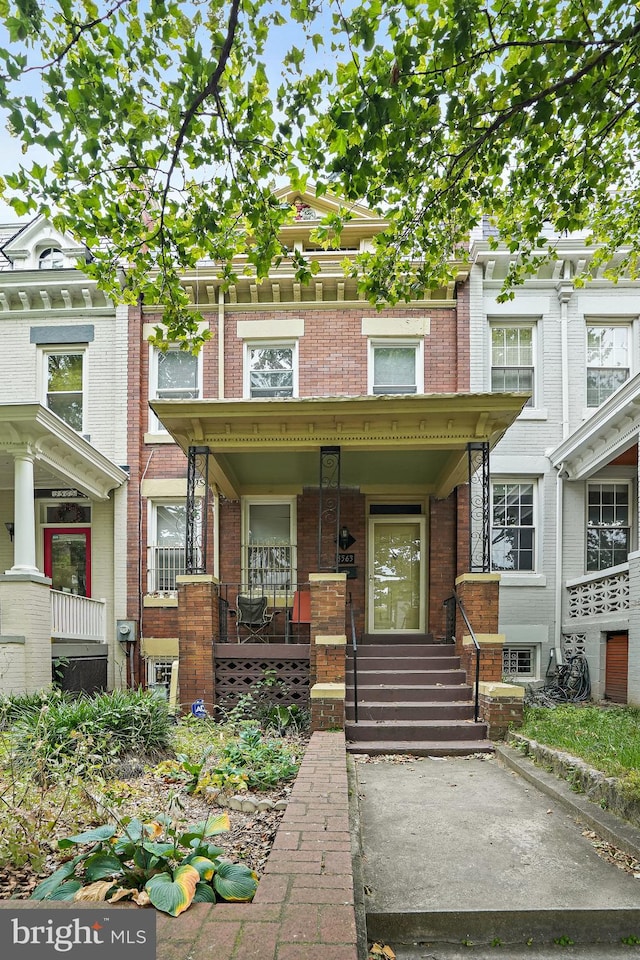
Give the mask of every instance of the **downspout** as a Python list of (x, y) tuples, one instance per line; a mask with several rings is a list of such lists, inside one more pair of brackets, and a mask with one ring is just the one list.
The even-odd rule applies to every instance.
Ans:
[[(567, 474), (565, 465), (563, 461), (559, 466), (556, 485), (555, 586), (554, 610), (555, 616), (555, 630), (554, 645), (556, 666), (562, 664), (562, 608), (563, 586), (563, 518), (564, 482)], [(560, 306), (561, 346), (561, 395), (562, 417), (562, 441), (568, 437), (570, 429), (569, 394), (568, 304), (574, 289), (570, 274), (570, 261), (565, 261), (563, 267), (563, 277), (556, 287)]]
[(224, 325), (224, 291), (221, 284), (218, 291), (218, 399), (224, 399), (225, 393), (224, 385), (225, 381), (225, 361), (224, 350), (225, 346)]
[(562, 576), (563, 536), (563, 506), (564, 480), (566, 476), (565, 465), (563, 461), (559, 466), (556, 481), (556, 533), (555, 568), (556, 572), (555, 583), (554, 613), (555, 627), (554, 651), (556, 667), (562, 663), (562, 605), (563, 589)]

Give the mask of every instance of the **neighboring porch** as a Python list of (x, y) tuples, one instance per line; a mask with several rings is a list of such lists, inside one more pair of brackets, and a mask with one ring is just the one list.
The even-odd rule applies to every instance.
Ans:
[(103, 509), (112, 491), (124, 483), (128, 475), (96, 450), (50, 410), (36, 404), (5, 404), (0, 407), (0, 511), (4, 528), (0, 543), (0, 614), (0, 692), (32, 692), (52, 683), (52, 667), (57, 660), (62, 684), (72, 689), (91, 689), (107, 686), (107, 660), (110, 647), (107, 617), (107, 599), (91, 597), (91, 531), (98, 531), (104, 543), (113, 541), (113, 508)]

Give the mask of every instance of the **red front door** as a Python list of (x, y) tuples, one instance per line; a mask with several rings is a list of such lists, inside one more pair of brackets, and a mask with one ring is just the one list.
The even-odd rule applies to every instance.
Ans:
[(45, 575), (52, 579), (52, 588), (59, 591), (87, 597), (91, 597), (91, 528), (44, 528), (44, 563)]

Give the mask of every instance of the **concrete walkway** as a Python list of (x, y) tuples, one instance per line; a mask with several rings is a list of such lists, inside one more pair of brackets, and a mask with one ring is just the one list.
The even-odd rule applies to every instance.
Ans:
[[(518, 944), (529, 957), (549, 955), (531, 951), (546, 945), (571, 949), (570, 942), (598, 945), (599, 953), (581, 952), (579, 956), (629, 956), (639, 949), (621, 944), (621, 938), (640, 938), (640, 880), (599, 858), (577, 819), (580, 812), (561, 791), (552, 797), (540, 791), (534, 771), (531, 783), (493, 759), (423, 758), (401, 763), (386, 760), (355, 763), (360, 818), (362, 865), (368, 938), (390, 944), (400, 957), (454, 958), (462, 948), (464, 956), (505, 955), (494, 948), (511, 944), (509, 959), (521, 955), (513, 950)], [(632, 848), (640, 853), (640, 834), (595, 807), (613, 831), (617, 822)]]

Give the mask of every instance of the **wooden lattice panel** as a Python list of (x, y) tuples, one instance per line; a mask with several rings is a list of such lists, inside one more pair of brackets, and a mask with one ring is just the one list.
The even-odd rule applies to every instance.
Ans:
[(272, 688), (262, 688), (262, 693), (269, 694), (274, 703), (307, 707), (309, 699), (309, 645), (261, 644), (214, 644), (216, 707), (225, 710), (231, 709), (243, 695), (251, 693), (256, 683), (264, 680), (272, 671), (279, 683)]

